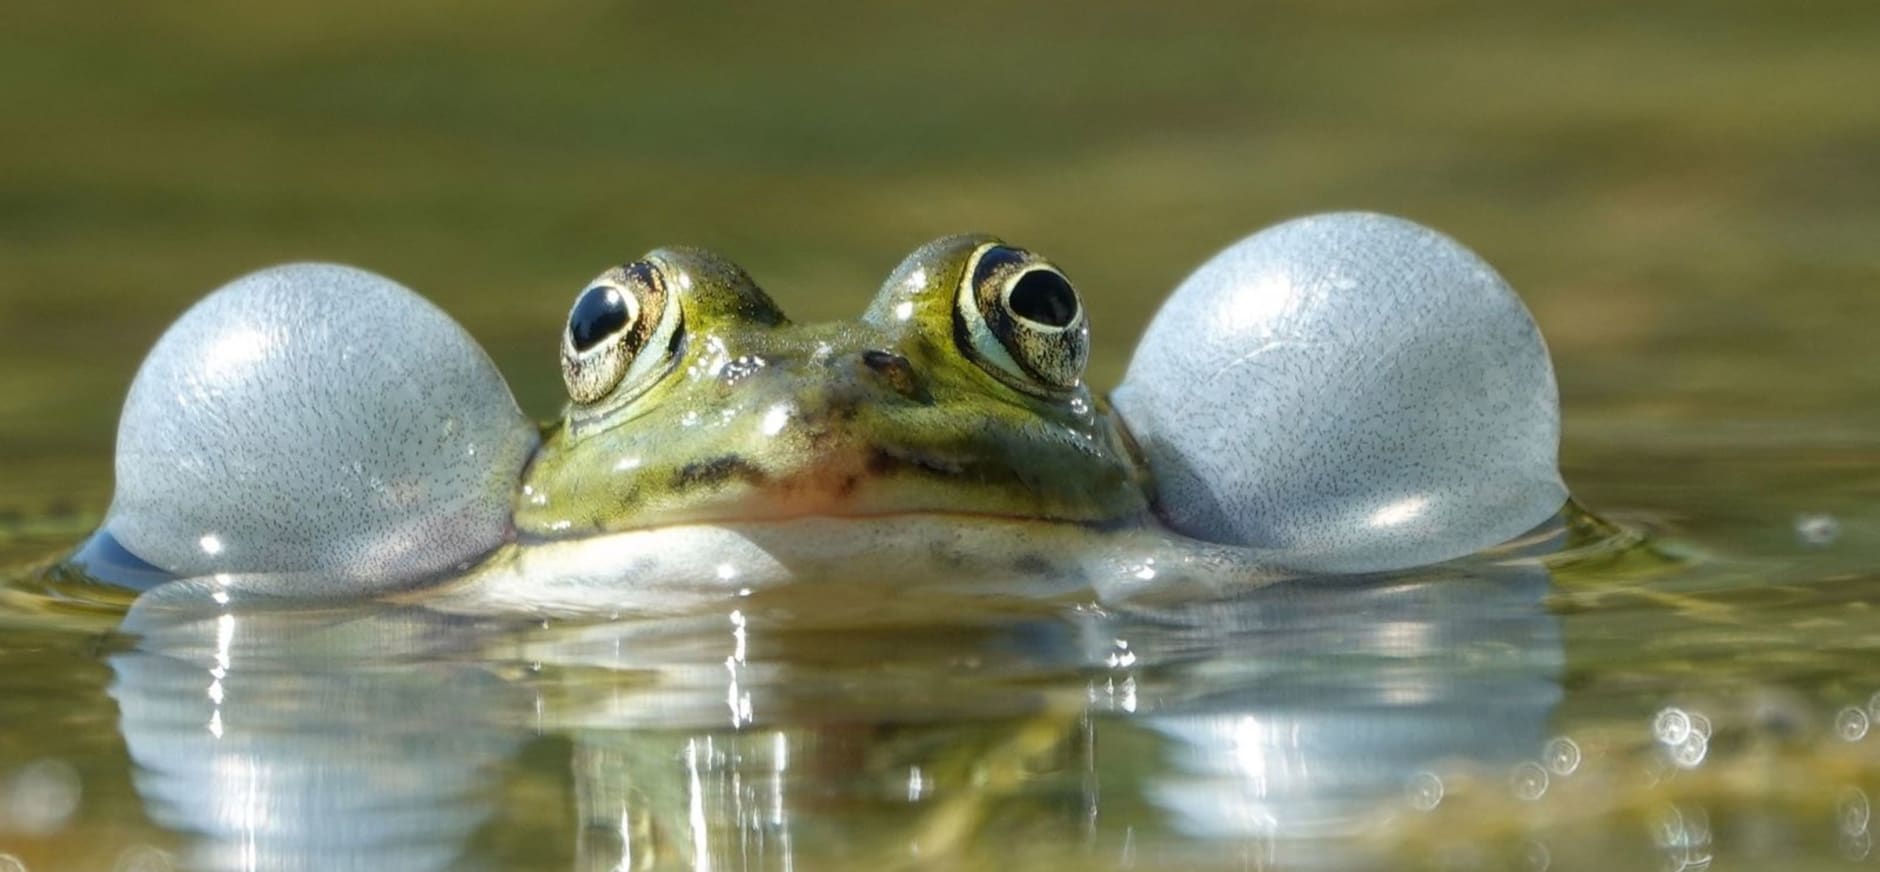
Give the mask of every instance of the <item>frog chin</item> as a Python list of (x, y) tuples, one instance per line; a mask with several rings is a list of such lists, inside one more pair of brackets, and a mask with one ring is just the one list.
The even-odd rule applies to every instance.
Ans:
[(1088, 525), (1035, 519), (936, 512), (909, 512), (895, 515), (733, 519), (674, 524), (543, 543), (505, 550), (454, 583), (409, 595), (428, 608), (451, 612), (579, 617), (695, 613), (702, 608), (747, 608), (796, 602), (792, 597), (814, 597), (817, 620), (835, 620), (836, 610), (852, 607), (878, 619), (882, 609), (997, 597), (1005, 609), (1022, 600), (1101, 599), (1143, 584), (1145, 567), (1185, 567), (1201, 557), (1250, 584), (1262, 582), (1252, 551), (1227, 549), (1196, 555), (1197, 543), (1158, 535), (1153, 531), (1101, 531)]

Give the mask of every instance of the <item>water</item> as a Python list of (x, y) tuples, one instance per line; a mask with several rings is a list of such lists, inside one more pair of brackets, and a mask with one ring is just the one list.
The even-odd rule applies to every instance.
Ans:
[(1579, 546), (1554, 559), (1272, 588), (1222, 600), (1138, 609), (996, 605), (876, 622), (850, 601), (840, 626), (822, 618), (814, 586), (732, 603), (677, 620), (502, 624), (403, 610), (342, 608), (204, 618), (129, 640), (111, 634), (112, 617), (17, 599), (5, 649), (9, 727), (1, 807), (10, 851), (30, 868), (351, 868), (879, 868), (900, 866), (1086, 868), (1696, 868), (1711, 862), (1844, 864), (1868, 857), (1870, 797), (1880, 786), (1880, 670), (1869, 664), (1876, 628), (1866, 603), (1873, 576), (1832, 576), (1685, 551), (1669, 541), (1582, 533)]
[(822, 8), (818, 13), (550, 3), (526, 21), (476, 6), (389, 8), (339, 3), (278, 11), (18, 8), (0, 31), (0, 109), (32, 130), (0, 141), (0, 566), (49, 558), (88, 531), (108, 502), (111, 426), (138, 356), (195, 295), (254, 265), (307, 256), (361, 263), (409, 281), (469, 325), (539, 416), (559, 403), (553, 334), (583, 279), (663, 242), (706, 243), (741, 260), (798, 320), (852, 316), (898, 257), (931, 236), (984, 227), (1047, 253), (1079, 282), (1096, 320), (1095, 384), (1112, 384), (1156, 299), (1205, 254), (1259, 225), (1299, 212), (1357, 206), (1401, 213), (1450, 231), (1497, 265), (1530, 302), (1556, 356), (1566, 416), (1563, 472), (1581, 502), (1650, 538), (1537, 567), (1420, 573), (1143, 612), (1003, 607), (880, 626), (822, 626), (814, 589), (656, 624), (465, 626), (400, 612), (309, 613), (184, 627), (143, 648), (114, 635), (115, 609), (0, 594), (0, 869), (381, 868), (1357, 868), (1516, 869), (1848, 868), (1873, 863), (1871, 806), (1880, 789), (1880, 381), (1868, 325), (1880, 322), (1880, 117), (1868, 99), (1880, 22), (1867, 4), (1817, 5), (1809, 18), (1746, 6), (1200, 5), (1093, 17), (1070, 5)]

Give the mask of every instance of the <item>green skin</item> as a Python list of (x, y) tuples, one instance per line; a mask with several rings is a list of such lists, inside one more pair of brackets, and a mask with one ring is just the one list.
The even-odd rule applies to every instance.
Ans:
[(981, 351), (993, 328), (960, 316), (961, 286), (974, 253), (993, 238), (962, 236), (937, 240), (907, 257), (857, 322), (793, 325), (744, 272), (722, 258), (698, 249), (661, 249), (646, 257), (677, 296), (682, 319), (677, 341), (638, 351), (660, 357), (646, 378), (626, 380), (592, 403), (572, 403), (564, 420), (550, 425), (516, 502), (515, 525), (523, 543), (677, 525), (780, 520), (810, 517), (867, 518), (908, 515), (954, 515), (1053, 521), (1108, 528), (1142, 525), (1150, 519), (1147, 474), (1113, 416), (1078, 379), (1069, 389), (1044, 385)]

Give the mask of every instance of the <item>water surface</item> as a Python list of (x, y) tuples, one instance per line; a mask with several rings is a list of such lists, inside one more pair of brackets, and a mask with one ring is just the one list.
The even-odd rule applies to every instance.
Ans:
[(1093, 15), (1075, 4), (820, 7), (819, 12), (566, 2), (520, 20), (493, 7), (326, 4), (293, 10), (20, 7), (0, 31), (0, 109), (30, 132), (0, 141), (0, 565), (25, 568), (76, 542), (109, 502), (112, 423), (139, 356), (190, 300), (243, 270), (296, 257), (356, 262), (405, 280), (466, 322), (538, 416), (558, 407), (554, 333), (582, 280), (657, 244), (704, 243), (738, 258), (798, 320), (853, 316), (894, 261), (930, 236), (981, 228), (1045, 252), (1080, 284), (1095, 318), (1094, 383), (1112, 385), (1153, 305), (1197, 260), (1254, 228), (1302, 212), (1359, 207), (1400, 213), (1450, 231), (1495, 263), (1530, 302), (1556, 356), (1565, 408), (1564, 475), (1580, 501), (1646, 539), (1553, 561), (1346, 580), (1150, 611), (1011, 605), (828, 627), (813, 587), (676, 621), (499, 626), (382, 610), (254, 616), (176, 628), (157, 644), (115, 636), (115, 610), (0, 594), (0, 869), (1219, 868), (1841, 868), (1872, 863), (1871, 807), (1880, 783), (1880, 381), (1869, 325), (1880, 322), (1880, 111), (1862, 97), (1880, 77), (1872, 4), (1815, 4), (1808, 17), (1743, 5), (1202, 4)]

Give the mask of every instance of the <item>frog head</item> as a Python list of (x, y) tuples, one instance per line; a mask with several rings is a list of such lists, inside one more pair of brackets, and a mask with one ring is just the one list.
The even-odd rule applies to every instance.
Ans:
[(687, 523), (940, 514), (1110, 525), (1134, 522), (1148, 510), (1143, 477), (1119, 429), (1081, 380), (1090, 340), (1087, 314), (1075, 288), (1058, 268), (1034, 253), (985, 236), (953, 236), (923, 246), (902, 262), (858, 319), (832, 323), (794, 324), (742, 269), (699, 248), (665, 248), (604, 272), (579, 292), (562, 335), (561, 362), (570, 402), (525, 475), (515, 515), (523, 536), (559, 538)]

